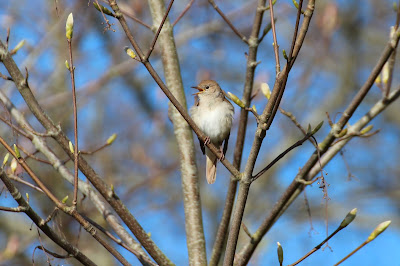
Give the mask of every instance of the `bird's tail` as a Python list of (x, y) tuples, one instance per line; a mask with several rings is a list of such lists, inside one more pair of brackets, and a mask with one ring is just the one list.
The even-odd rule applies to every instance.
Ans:
[(212, 184), (215, 182), (216, 178), (216, 170), (217, 158), (207, 147), (206, 150), (206, 177), (208, 184)]

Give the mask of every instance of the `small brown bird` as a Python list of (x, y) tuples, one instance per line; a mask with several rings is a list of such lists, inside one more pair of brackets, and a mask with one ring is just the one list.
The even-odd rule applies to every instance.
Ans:
[[(194, 121), (200, 129), (207, 135), (206, 144), (211, 141), (215, 146), (220, 148), (222, 155), (220, 159), (223, 159), (227, 149), (234, 111), (233, 105), (226, 99), (224, 94), (218, 83), (212, 80), (202, 80), (199, 85), (192, 87), (200, 91), (196, 93), (197, 97), (195, 105), (190, 109), (190, 113)], [(206, 176), (208, 184), (213, 184), (216, 179), (216, 170), (217, 158), (205, 145), (205, 143), (199, 140), (203, 154), (206, 154)], [(223, 149), (222, 146), (224, 141)]]

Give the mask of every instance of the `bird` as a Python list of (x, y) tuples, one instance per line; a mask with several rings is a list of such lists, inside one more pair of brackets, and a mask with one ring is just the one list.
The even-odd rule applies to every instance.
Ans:
[(228, 146), (228, 142), (230, 134), (234, 112), (234, 106), (226, 99), (223, 91), (217, 82), (213, 80), (202, 80), (197, 86), (191, 87), (199, 91), (195, 93), (196, 97), (195, 103), (190, 110), (190, 114), (193, 120), (206, 136), (207, 136), (204, 142), (199, 138), (201, 150), (206, 156), (206, 177), (208, 184), (213, 184), (216, 179), (216, 171), (217, 157), (205, 145), (211, 142), (223, 153), (219, 159), (222, 160), (224, 157)]

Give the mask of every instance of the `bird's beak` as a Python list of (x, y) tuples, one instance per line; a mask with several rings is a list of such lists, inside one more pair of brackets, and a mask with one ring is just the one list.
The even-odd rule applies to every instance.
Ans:
[(200, 92), (193, 93), (195, 94), (193, 95), (197, 95), (204, 92), (205, 90), (203, 88), (196, 86), (192, 86), (194, 87), (190, 87), (196, 89)]

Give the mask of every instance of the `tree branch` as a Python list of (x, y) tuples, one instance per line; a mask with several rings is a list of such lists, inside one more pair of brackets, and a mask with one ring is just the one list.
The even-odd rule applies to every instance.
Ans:
[[(257, 6), (254, 18), (252, 30), (249, 40), (249, 47), (244, 87), (243, 92), (242, 102), (244, 102), (246, 107), (250, 106), (254, 82), (255, 70), (257, 66), (257, 55), (259, 44), (259, 36), (264, 13), (266, 0), (259, 0)], [(224, 209), (220, 223), (218, 227), (216, 236), (212, 251), (210, 262), (210, 266), (215, 266), (219, 264), (223, 249), (227, 240), (227, 235), (237, 189), (237, 179), (231, 179), (229, 185), (225, 201)], [(241, 163), (247, 127), (248, 117), (248, 112), (244, 107), (240, 111), (240, 116), (237, 136), (234, 153), (233, 164), (234, 167), (239, 170)]]
[[(125, 243), (135, 251), (135, 256), (137, 253), (137, 258), (144, 264), (151, 260), (143, 250), (140, 244), (133, 239), (133, 238), (121, 224), (119, 220), (111, 209), (92, 187), (88, 183), (78, 180), (78, 187), (82, 194), (88, 197), (108, 224)], [(74, 185), (74, 177), (67, 168), (48, 146), (45, 140), (41, 135), (37, 135), (23, 115), (11, 102), (4, 94), (1, 90), (0, 93), (0, 100), (4, 105), (18, 124), (28, 132), (26, 133), (23, 131), (24, 136), (30, 139), (35, 148), (43, 154), (49, 161), (55, 170), (59, 172), (62, 177), (70, 183)], [(40, 188), (17, 177), (9, 176), (11, 179), (29, 186), (37, 190), (42, 193), (44, 193)]]
[(367, 80), (350, 103), (343, 114), (338, 123), (334, 124), (329, 134), (319, 146), (319, 151), (315, 151), (303, 167), (275, 205), (268, 216), (265, 219), (255, 234), (256, 236), (251, 243), (247, 243), (242, 249), (238, 255), (237, 265), (245, 265), (249, 260), (255, 249), (263, 237), (277, 220), (301, 192), (304, 188), (304, 185), (297, 180), (310, 180), (315, 176), (317, 172), (313, 171), (314, 175), (310, 175), (312, 169), (316, 169), (320, 170), (320, 167), (315, 165), (318, 161), (318, 152), (321, 156), (327, 151), (337, 135), (343, 128), (354, 112), (373, 84), (378, 75), (391, 54), (395, 49), (397, 47), (400, 36), (400, 30), (397, 30), (393, 38), (389, 41), (382, 54)]
[(22, 196), (18, 190), (15, 186), (7, 176), (4, 171), (0, 169), (0, 178), (3, 182), (9, 191), (11, 195), (19, 205), (20, 207), (25, 209), (25, 213), (41, 230), (44, 233), (53, 241), (59, 246), (64, 249), (67, 253), (71, 255), (84, 265), (97, 265), (79, 251), (79, 249), (72, 245), (64, 238), (56, 234), (51, 227), (48, 226), (44, 221), (31, 207)]
[[(143, 246), (156, 261), (161, 264), (171, 264), (170, 260), (162, 253), (149, 236), (117, 196), (104, 182), (81, 155), (79, 158), (79, 168), (81, 171), (112, 207)], [(1, 40), (0, 42), (0, 58), (10, 75), (13, 78), (18, 89), (31, 111), (48, 132), (59, 132), (52, 137), (57, 141), (70, 158), (74, 157), (69, 148), (69, 143), (70, 141), (63, 132), (58, 130), (56, 125), (44, 111), (34, 96), (21, 72), (8, 52)]]
[[(189, 257), (189, 265), (207, 265), (206, 249), (203, 225), (203, 220), (201, 206), (198, 170), (195, 161), (195, 151), (192, 130), (181, 115), (170, 102), (169, 105), (169, 117), (173, 124), (175, 137), (177, 141), (180, 157), (183, 201), (184, 206), (186, 239)], [(187, 106), (181, 74), (179, 60), (173, 34), (173, 29), (168, 18), (165, 20), (165, 15), (164, 1), (160, 0), (148, 0), (154, 25), (158, 25), (161, 20), (165, 21), (164, 26), (159, 37), (160, 38), (159, 45), (161, 49), (161, 55), (166, 83), (171, 92), (176, 98), (186, 111)]]
[[(236, 247), (238, 239), (240, 227), (251, 183), (252, 174), (261, 145), (266, 133), (272, 123), (272, 122), (277, 110), (284, 91), (289, 73), (291, 68), (287, 63), (282, 71), (277, 76), (273, 91), (269, 100), (260, 118), (260, 122), (256, 131), (253, 143), (240, 184), (237, 200), (227, 245), (224, 265), (232, 265), (234, 261)], [(303, 43), (314, 8), (314, 0), (310, 0), (307, 11), (307, 15), (303, 22), (302, 29), (304, 32), (299, 38), (300, 48), (302, 43)], [(294, 56), (293, 63), (295, 58)]]
[(229, 26), (236, 35), (244, 42), (249, 45), (249, 42), (245, 36), (239, 32), (239, 31), (231, 22), (219, 8), (216, 4), (214, 0), (208, 0), (208, 1), (218, 13)]

